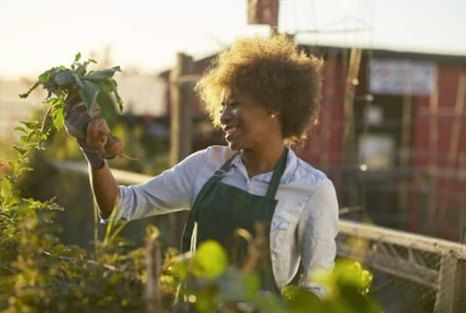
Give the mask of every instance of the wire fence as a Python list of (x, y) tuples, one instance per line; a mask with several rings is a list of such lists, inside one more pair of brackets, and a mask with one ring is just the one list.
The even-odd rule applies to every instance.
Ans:
[(381, 304), (386, 313), (466, 312), (466, 280), (466, 245), (442, 240), (349, 221), (342, 221), (338, 238), (338, 256), (355, 260), (364, 264), (373, 273), (373, 281), (372, 294)]

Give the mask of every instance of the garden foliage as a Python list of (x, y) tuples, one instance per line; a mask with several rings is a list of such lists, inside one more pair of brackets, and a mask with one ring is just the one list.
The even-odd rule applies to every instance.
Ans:
[[(65, 210), (52, 200), (42, 201), (22, 197), (16, 188), (20, 178), (34, 169), (29, 167), (29, 160), (33, 151), (44, 151), (46, 141), (52, 130), (63, 130), (63, 101), (66, 93), (47, 98), (46, 103), (50, 109), (44, 121), (22, 122), (16, 129), (21, 135), (19, 144), (15, 146), (16, 158), (10, 162), (0, 177), (0, 312), (6, 313), (27, 312), (145, 312), (144, 287), (147, 280), (144, 248), (129, 249), (118, 235), (123, 226), (114, 215), (107, 228), (105, 239), (101, 242), (95, 242), (93, 252), (76, 246), (62, 244), (58, 236), (60, 230), (55, 221), (56, 215)], [(286, 313), (313, 312), (364, 313), (381, 312), (376, 303), (367, 295), (372, 276), (357, 263), (346, 261), (338, 264), (332, 273), (316, 273), (314, 278), (327, 288), (327, 297), (321, 300), (309, 292), (289, 285), (281, 297), (261, 293), (259, 289), (259, 278), (254, 271), (230, 266), (226, 253), (218, 243), (209, 241), (201, 245), (194, 256), (180, 256), (174, 248), (166, 249), (162, 275), (157, 279), (162, 291), (163, 310), (167, 312), (181, 312), (187, 306), (194, 306), (198, 312), (259, 312)], [(172, 302), (180, 284), (186, 286), (185, 298), (187, 302), (172, 306)], [(150, 226), (148, 230), (147, 244), (157, 240), (157, 230)], [(63, 74), (63, 80), (72, 79), (68, 74)]]

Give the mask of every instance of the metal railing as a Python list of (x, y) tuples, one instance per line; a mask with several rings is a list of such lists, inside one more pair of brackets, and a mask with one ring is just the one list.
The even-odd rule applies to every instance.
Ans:
[(466, 312), (466, 245), (448, 241), (356, 222), (341, 220), (337, 245), (339, 257), (347, 258), (361, 262), (374, 273), (374, 280), (373, 291), (374, 295), (382, 304), (387, 313), (394, 312), (418, 312), (453, 313)]

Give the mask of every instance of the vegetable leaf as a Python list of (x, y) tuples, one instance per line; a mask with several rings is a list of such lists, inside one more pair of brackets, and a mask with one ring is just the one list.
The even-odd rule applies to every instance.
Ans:
[(56, 74), (54, 80), (59, 86), (69, 85), (69, 84), (73, 83), (74, 79), (73, 78), (73, 73), (69, 70), (64, 70), (66, 71), (61, 71)]
[(112, 68), (96, 72), (92, 72), (82, 78), (97, 82), (110, 78), (112, 78), (117, 71), (121, 71), (119, 66), (117, 66)]
[(93, 82), (86, 80), (82, 80), (83, 87), (84, 87), (81, 91), (81, 96), (83, 100), (87, 106), (89, 108), (94, 105), (95, 105), (96, 101), (98, 95), (101, 90), (99, 85)]

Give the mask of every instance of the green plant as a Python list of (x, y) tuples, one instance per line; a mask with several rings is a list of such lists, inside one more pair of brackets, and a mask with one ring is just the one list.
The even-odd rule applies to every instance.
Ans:
[(61, 243), (57, 236), (60, 230), (54, 222), (57, 212), (64, 210), (52, 200), (42, 201), (21, 197), (16, 186), (23, 175), (33, 170), (29, 166), (30, 157), (33, 151), (45, 149), (45, 144), (51, 131), (63, 129), (63, 94), (59, 93), (45, 100), (49, 108), (44, 120), (40, 122), (35, 120), (21, 123), (16, 129), (21, 135), (19, 144), (14, 146), (16, 158), (8, 162), (8, 168), (2, 173), (0, 180), (0, 311), (5, 312), (100, 312), (140, 312), (145, 305), (141, 300), (143, 292), (144, 262), (142, 248), (127, 252), (123, 242), (116, 239), (115, 231), (109, 229), (108, 236), (113, 239), (105, 244), (96, 244), (97, 250), (92, 254), (78, 246), (68, 246)]
[(245, 312), (246, 308), (250, 312), (293, 313), (323, 312), (328, 313), (378, 313), (382, 311), (375, 301), (368, 296), (372, 275), (357, 262), (345, 260), (337, 261), (333, 271), (322, 271), (316, 274), (313, 280), (324, 286), (327, 291), (325, 298), (320, 299), (312, 293), (296, 286), (286, 286), (282, 297), (271, 294), (265, 294), (260, 291), (259, 277), (256, 273), (229, 266), (224, 249), (216, 241), (205, 241), (199, 248), (193, 256), (181, 257), (172, 251), (167, 252), (162, 274), (159, 280), (163, 294), (171, 299), (178, 285), (185, 285), (185, 292), (184, 297), (187, 302), (178, 304), (174, 311), (189, 305), (193, 305), (198, 313), (222, 312)]
[[(104, 241), (95, 243), (96, 250), (92, 253), (82, 248), (63, 244), (58, 238), (59, 228), (54, 221), (57, 214), (64, 209), (53, 200), (41, 201), (20, 197), (17, 186), (20, 177), (33, 170), (29, 166), (31, 152), (44, 150), (48, 137), (53, 130), (62, 129), (64, 121), (62, 111), (63, 95), (46, 99), (50, 110), (43, 122), (35, 121), (23, 122), (16, 128), (21, 134), (20, 143), (14, 147), (16, 155), (0, 178), (0, 313), (39, 312), (144, 312), (144, 286), (147, 280), (145, 265), (145, 249), (129, 249), (119, 235), (124, 226), (116, 215), (111, 218)], [(366, 313), (381, 312), (378, 306), (367, 294), (372, 276), (358, 264), (353, 262), (337, 263), (335, 270), (330, 273), (320, 273), (313, 278), (329, 288), (328, 296), (320, 300), (310, 292), (291, 286), (286, 289), (283, 297), (262, 294), (259, 290), (259, 278), (253, 270), (229, 266), (227, 254), (217, 242), (209, 241), (202, 244), (193, 256), (180, 255), (173, 249), (167, 249), (162, 275), (158, 279), (162, 292), (166, 312), (177, 312), (183, 304), (173, 307), (169, 306), (180, 283), (186, 286), (184, 294), (189, 304), (194, 306), (198, 312), (250, 312), (295, 313), (308, 312), (351, 313), (355, 312)], [(148, 243), (158, 239), (158, 231), (152, 227), (148, 231)]]

